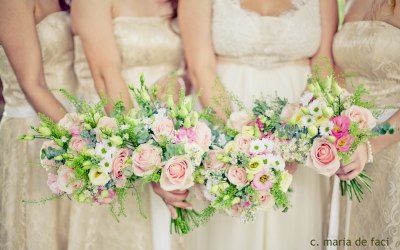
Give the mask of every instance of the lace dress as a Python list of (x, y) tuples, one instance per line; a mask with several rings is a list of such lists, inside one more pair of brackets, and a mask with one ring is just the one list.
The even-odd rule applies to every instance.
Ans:
[[(152, 249), (160, 250), (169, 249), (179, 249), (181, 244), (178, 238), (169, 238), (169, 225), (170, 215), (165, 205), (157, 195), (147, 189), (142, 196), (143, 209), (147, 217), (147, 220), (140, 215), (136, 201), (132, 196), (128, 196), (126, 203), (126, 209), (127, 217), (122, 217), (119, 224), (107, 208), (99, 206), (89, 207), (83, 204), (74, 204), (72, 210), (69, 249), (94, 249), (98, 250), (105, 249), (141, 249), (145, 250)], [(114, 32), (120, 52), (122, 61), (122, 75), (125, 82), (138, 86), (140, 74), (144, 74), (146, 83), (151, 86), (159, 79), (179, 69), (182, 61), (183, 53), (180, 39), (171, 28), (169, 20), (159, 17), (144, 17), (120, 16), (113, 20)], [(79, 95), (83, 97), (88, 101), (95, 102), (99, 100), (79, 36), (75, 38), (75, 70), (79, 83)]]
[[(377, 21), (359, 21), (346, 23), (336, 35), (334, 41), (334, 57), (337, 64), (345, 73), (354, 75), (345, 82), (351, 92), (358, 84), (363, 84), (370, 93), (369, 98), (382, 107), (395, 106), (380, 117), (381, 121), (387, 120), (394, 112), (400, 103), (400, 29), (385, 22)], [(382, 240), (389, 239), (390, 246), (372, 247), (368, 249), (400, 249), (400, 154), (400, 143), (398, 143), (373, 156), (375, 162), (366, 166), (365, 170), (375, 180), (372, 184), (373, 193), (366, 193), (361, 204), (353, 200), (352, 205), (349, 229), (344, 225), (340, 225), (341, 234), (354, 241), (360, 237), (366, 239), (369, 245), (372, 237)], [(347, 236), (346, 230), (350, 230)]]
[[(287, 97), (290, 102), (296, 102), (305, 89), (307, 77), (310, 73), (310, 57), (314, 55), (319, 47), (321, 34), (319, 0), (293, 1), (295, 9), (276, 17), (262, 15), (242, 9), (240, 0), (214, 0), (213, 8), (212, 32), (214, 48), (217, 55), (217, 73), (226, 89), (236, 95), (245, 106), (249, 107), (256, 98), (262, 95)], [(293, 187), (294, 191), (290, 196), (293, 207), (285, 214), (274, 210), (258, 214), (254, 223), (244, 224), (240, 220), (223, 215), (217, 215), (205, 226), (197, 230), (190, 238), (190, 249), (246, 249), (259, 250), (264, 249), (277, 250), (310, 249), (310, 242), (313, 238), (321, 242), (325, 223), (324, 221), (329, 192), (328, 179), (305, 167), (297, 170), (294, 177)]]
[[(65, 249), (68, 231), (69, 205), (68, 200), (52, 201), (42, 204), (33, 204), (23, 203), (22, 200), (38, 200), (50, 197), (51, 193), (47, 186), (47, 174), (39, 165), (40, 158), (39, 153), (42, 141), (25, 142), (17, 140), (18, 136), (31, 132), (30, 125), (37, 125), (38, 121), (36, 113), (30, 105), (20, 87), (17, 79), (2, 47), (0, 47), (0, 76), (4, 85), (3, 94), (6, 102), (4, 114), (0, 126), (0, 238), (0, 249)], [(50, 89), (64, 88), (74, 93), (76, 86), (76, 80), (73, 69), (73, 43), (69, 17), (66, 12), (57, 12), (49, 15), (36, 26), (41, 48), (45, 77), (47, 83)], [(67, 104), (66, 100), (58, 93), (53, 92), (62, 103)]]

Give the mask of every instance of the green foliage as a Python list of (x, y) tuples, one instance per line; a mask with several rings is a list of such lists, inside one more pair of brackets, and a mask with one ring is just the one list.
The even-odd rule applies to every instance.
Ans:
[(171, 158), (175, 156), (185, 155), (185, 149), (184, 144), (167, 144), (163, 155), (163, 159), (166, 160)]
[[(41, 121), (41, 126), (49, 128), (51, 132), (51, 135), (53, 138), (60, 139), (64, 136), (69, 136), (69, 132), (65, 129), (61, 127), (55, 122), (50, 118), (44, 115), (45, 114), (38, 113), (38, 115)], [(34, 129), (37, 131), (37, 130), (35, 127)]]
[(363, 85), (359, 85), (354, 92), (352, 98), (352, 103), (355, 105), (369, 109), (371, 109), (375, 107), (375, 105), (374, 104), (367, 101), (362, 100), (362, 97), (369, 93), (368, 92)]

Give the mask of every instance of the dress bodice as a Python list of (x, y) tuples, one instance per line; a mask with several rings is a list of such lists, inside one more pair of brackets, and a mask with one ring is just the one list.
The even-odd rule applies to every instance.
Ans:
[[(73, 60), (74, 52), (72, 36), (70, 28), (70, 19), (68, 13), (64, 12), (55, 12), (44, 18), (36, 27), (41, 49), (42, 59), (46, 83), (49, 89), (56, 89), (65, 88), (74, 94), (77, 83), (73, 68)], [(16, 76), (5, 53), (4, 49), (0, 45), (0, 74), (3, 84), (3, 94), (6, 104), (5, 113), (8, 109), (17, 108), (31, 108), (19, 84)], [(60, 92), (54, 91), (53, 93), (60, 102), (65, 106), (69, 106), (67, 101)]]
[[(161, 17), (142, 17), (120, 16), (113, 19), (114, 33), (121, 56), (122, 74), (124, 80), (127, 84), (134, 83), (138, 83), (140, 74), (143, 73), (147, 84), (153, 84), (156, 80), (177, 70), (181, 66), (183, 55), (183, 51), (180, 38), (171, 27), (170, 21)], [(74, 36), (75, 48), (75, 70), (80, 86), (80, 93), (87, 99), (91, 101), (97, 101), (98, 97), (86, 58), (83, 49), (80, 37)]]
[(311, 57), (317, 50), (320, 44), (321, 34), (319, 0), (293, 0), (294, 9), (286, 12), (279, 16), (263, 16), (251, 11), (241, 8), (241, 0), (214, 0), (213, 7), (212, 35), (214, 48), (217, 56), (239, 59), (244, 63), (256, 66), (269, 67), (290, 61), (294, 61)]
[(396, 105), (400, 104), (400, 29), (381, 21), (358, 21), (354, 22), (345, 23), (342, 29), (335, 36), (333, 49), (335, 61), (344, 73), (354, 76), (346, 79), (346, 84), (349, 90), (353, 90), (359, 84), (363, 84), (369, 92), (369, 97), (380, 105)]

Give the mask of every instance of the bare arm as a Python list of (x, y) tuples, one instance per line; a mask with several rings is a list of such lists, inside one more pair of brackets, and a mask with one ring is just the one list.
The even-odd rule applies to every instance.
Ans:
[[(88, 61), (94, 82), (97, 90), (100, 95), (105, 95), (113, 101), (121, 99), (124, 103), (128, 110), (133, 106), (130, 97), (129, 90), (121, 75), (121, 58), (120, 54), (113, 30), (112, 4), (110, 0), (96, 1), (98, 0), (74, 0), (71, 7), (72, 27), (74, 31), (80, 38), (82, 42), (86, 57)], [(107, 105), (106, 110), (109, 114), (112, 110), (112, 105)]]
[[(312, 57), (311, 62), (312, 67), (314, 70), (314, 66), (318, 64), (322, 64), (321, 67), (329, 67), (333, 66), (333, 62), (332, 47), (334, 36), (337, 31), (338, 25), (338, 6), (336, 0), (320, 0), (320, 5), (321, 27), (322, 32), (321, 37), (321, 43), (319, 48), (315, 55)], [(328, 64), (328, 65), (323, 64), (326, 59)], [(326, 74), (325, 69), (324, 68), (323, 74)]]
[(41, 55), (41, 50), (36, 30), (34, 12), (34, 6), (33, 1), (23, 0), (0, 0), (0, 41), (15, 73), (20, 86), (28, 101), (36, 111), (44, 114), (54, 120), (57, 121), (63, 117), (65, 112), (62, 106), (57, 100), (49, 91), (45, 81), (44, 73)]
[[(221, 85), (216, 81), (217, 77), (216, 72), (216, 58), (212, 42), (211, 32), (212, 12), (212, 0), (186, 0), (179, 2), (179, 21), (184, 48), (189, 71), (193, 86), (196, 91), (200, 92), (200, 100), (203, 106), (209, 105), (215, 109), (219, 117), (225, 119), (224, 107), (229, 107), (229, 103), (227, 101), (226, 94)], [(217, 105), (213, 102), (213, 98), (219, 96), (222, 95), (219, 99), (223, 102), (222, 105)], [(218, 89), (221, 93), (216, 93)]]

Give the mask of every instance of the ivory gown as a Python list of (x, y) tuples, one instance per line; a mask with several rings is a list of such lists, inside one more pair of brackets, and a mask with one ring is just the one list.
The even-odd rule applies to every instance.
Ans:
[[(363, 84), (370, 93), (370, 99), (375, 101), (381, 107), (400, 106), (400, 29), (388, 23), (381, 21), (356, 21), (343, 24), (343, 28), (336, 34), (334, 41), (334, 57), (337, 64), (344, 73), (350, 73), (354, 75), (345, 83), (351, 92), (357, 84)], [(349, 228), (342, 224), (340, 235), (345, 236), (353, 242), (360, 237), (366, 239), (369, 245), (372, 237), (376, 239), (389, 239), (391, 246), (372, 249), (400, 249), (400, 153), (400, 142), (375, 155), (373, 163), (366, 166), (365, 170), (375, 180), (372, 184), (373, 193), (365, 193), (362, 203), (353, 200)], [(393, 107), (382, 115), (380, 121), (387, 120), (397, 109)], [(349, 229), (349, 236), (344, 232)], [(342, 203), (342, 210), (346, 206)]]
[[(148, 219), (144, 219), (140, 214), (134, 198), (130, 195), (126, 202), (127, 217), (122, 217), (118, 224), (107, 208), (99, 206), (91, 207), (81, 204), (74, 204), (72, 208), (71, 226), (69, 248), (73, 250), (78, 249), (137, 249), (150, 250), (177, 249), (181, 247), (179, 240), (169, 236), (169, 225), (170, 215), (162, 200), (151, 191), (147, 190), (142, 196), (143, 200), (143, 207)], [(151, 86), (159, 79), (178, 70), (181, 65), (183, 53), (180, 39), (171, 28), (169, 20), (161, 17), (144, 17), (120, 16), (113, 19), (114, 32), (120, 51), (122, 62), (122, 75), (125, 82), (138, 86), (140, 74), (144, 74), (146, 83)], [(89, 67), (85, 57), (82, 45), (79, 37), (75, 37), (75, 70), (79, 83), (79, 94), (88, 101), (97, 102), (99, 97), (96, 91)]]
[[(290, 102), (296, 102), (305, 89), (307, 77), (310, 73), (310, 57), (314, 55), (320, 45), (321, 33), (319, 0), (293, 0), (295, 9), (277, 17), (263, 16), (240, 7), (240, 0), (214, 0), (213, 7), (212, 33), (213, 43), (218, 62), (217, 73), (226, 89), (236, 95), (246, 107), (250, 107), (255, 98), (265, 95), (286, 97)], [(214, 217), (208, 224), (197, 230), (189, 238), (189, 249), (232, 250), (246, 249), (257, 250), (292, 250), (311, 249), (310, 242), (314, 238), (318, 241), (322, 240), (329, 194), (328, 178), (324, 177), (305, 167), (300, 167), (295, 174), (293, 184), (294, 193), (290, 197), (293, 206), (286, 214), (272, 210), (268, 212), (258, 214), (254, 223), (243, 224), (240, 219), (232, 218), (222, 214)]]
[[(22, 199), (37, 200), (49, 197), (52, 195), (47, 185), (47, 172), (40, 167), (40, 149), (43, 142), (37, 140), (29, 142), (18, 141), (17, 137), (23, 134), (31, 133), (30, 125), (37, 125), (38, 119), (35, 112), (28, 102), (10, 65), (4, 50), (0, 45), (0, 76), (3, 82), (3, 94), (6, 102), (4, 114), (0, 126), (0, 249), (65, 249), (67, 241), (69, 210), (69, 201), (51, 201), (44, 204), (31, 204), (23, 203)], [(73, 69), (73, 43), (69, 17), (66, 12), (56, 12), (49, 15), (36, 25), (38, 35), (41, 47), (45, 78), (49, 88), (54, 89), (64, 88), (74, 93), (76, 86), (76, 80)], [(66, 100), (58, 93), (54, 92), (56, 98), (66, 105)]]

